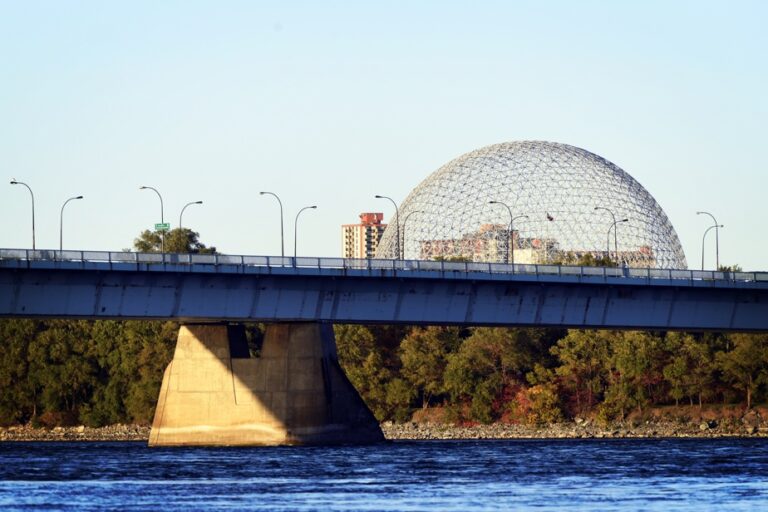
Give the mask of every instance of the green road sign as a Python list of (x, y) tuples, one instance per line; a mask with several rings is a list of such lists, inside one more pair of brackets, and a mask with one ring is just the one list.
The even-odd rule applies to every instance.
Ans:
[(166, 231), (170, 230), (170, 224), (168, 223), (159, 223), (155, 224), (155, 230), (158, 231)]

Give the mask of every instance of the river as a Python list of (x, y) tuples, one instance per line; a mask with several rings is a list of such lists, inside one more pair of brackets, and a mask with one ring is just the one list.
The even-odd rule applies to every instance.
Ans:
[(433, 441), (402, 441), (363, 447), (196, 448), (147, 448), (145, 443), (0, 443), (0, 510), (103, 510), (228, 510), (251, 509), (290, 510), (568, 510), (768, 510), (768, 439), (725, 439), (712, 439)]

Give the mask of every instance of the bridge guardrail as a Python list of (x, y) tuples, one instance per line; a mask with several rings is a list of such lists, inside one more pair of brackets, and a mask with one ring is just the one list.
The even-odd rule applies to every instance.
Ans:
[(653, 280), (719, 281), (738, 282), (768, 282), (768, 272), (734, 272), (645, 268), (591, 267), (532, 264), (515, 264), (476, 262), (457, 262), (414, 260), (350, 259), (334, 257), (301, 257), (259, 256), (210, 254), (140, 253), (131, 252), (35, 250), (23, 249), (0, 249), (0, 260), (109, 263), (199, 265), (232, 265), (248, 267), (332, 269), (375, 271), (379, 270), (423, 272), (444, 272), (535, 275), (550, 276), (554, 275), (580, 277), (626, 277)]

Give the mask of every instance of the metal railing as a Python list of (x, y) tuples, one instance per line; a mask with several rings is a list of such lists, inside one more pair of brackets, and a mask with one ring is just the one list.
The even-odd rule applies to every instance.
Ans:
[(67, 262), (154, 265), (204, 265), (306, 269), (330, 269), (345, 270), (462, 273), (470, 274), (475, 273), (510, 275), (545, 276), (637, 278), (651, 280), (722, 281), (731, 282), (768, 282), (768, 272), (735, 272), (637, 268), (570, 266), (535, 264), (514, 264), (479, 262), (453, 262), (422, 260), (358, 259), (326, 257), (294, 257), (209, 254), (144, 253), (128, 252), (9, 249), (0, 249), (0, 260), (12, 260), (34, 262)]

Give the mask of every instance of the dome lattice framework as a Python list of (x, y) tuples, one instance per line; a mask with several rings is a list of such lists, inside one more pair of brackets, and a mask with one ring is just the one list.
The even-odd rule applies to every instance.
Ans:
[[(470, 152), (448, 163), (430, 175), (413, 190), (399, 208), (399, 216), (390, 221), (377, 250), (376, 258), (396, 258), (398, 249), (405, 259), (460, 258), (475, 261), (530, 263), (572, 263), (584, 256), (603, 257), (635, 267), (684, 269), (688, 267), (678, 237), (665, 213), (650, 194), (632, 177), (614, 164), (585, 150), (560, 143), (525, 141), (496, 144)], [(510, 237), (510, 209), (513, 217), (528, 216), (514, 221)], [(394, 236), (399, 222), (400, 241)]]

